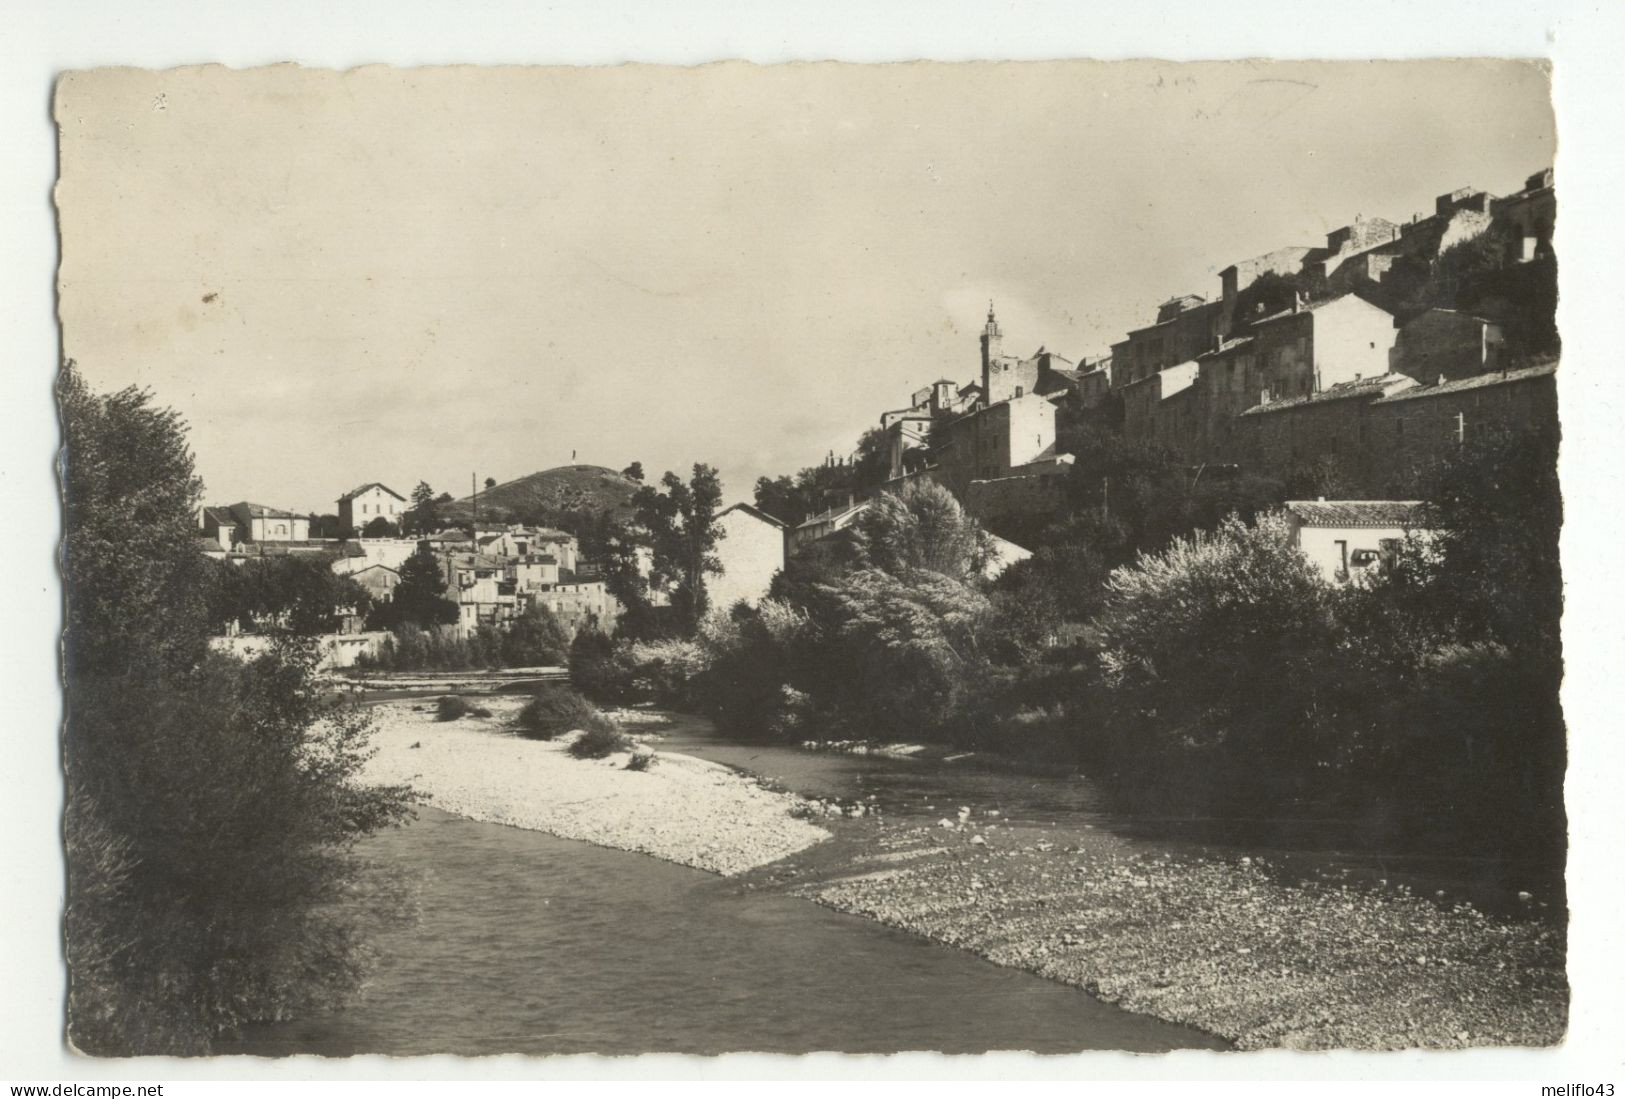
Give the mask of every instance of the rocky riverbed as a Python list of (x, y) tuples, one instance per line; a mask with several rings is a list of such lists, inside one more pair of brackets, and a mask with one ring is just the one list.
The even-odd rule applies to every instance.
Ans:
[(794, 859), (762, 873), (774, 883), (824, 904), (977, 953), (992, 961), (1076, 985), (1127, 1009), (1194, 1026), (1235, 1042), (1238, 1048), (1458, 1048), (1491, 1045), (1551, 1045), (1564, 1037), (1568, 1004), (1563, 927), (1551, 914), (1495, 918), (1467, 904), (1378, 882), (1356, 884), (1340, 873), (1307, 881), (1282, 875), (1259, 860), (1161, 853), (1096, 828), (1012, 827), (959, 814), (930, 826), (888, 825), (842, 868), (829, 855)]
[(567, 753), (569, 734), (551, 742), (519, 738), (513, 721), (524, 698), (483, 695), (480, 703), (492, 712), (489, 718), (467, 717), (448, 722), (436, 721), (432, 702), (398, 702), (375, 706), (374, 754), (363, 777), (378, 783), (411, 783), (425, 804), (474, 820), (505, 824), (637, 852), (729, 876), (780, 859), (826, 839), (830, 833), (802, 818), (811, 814), (803, 799), (771, 789), (726, 767), (685, 756), (654, 752), (654, 765), (643, 771), (628, 770), (629, 751), (600, 760), (577, 760)]

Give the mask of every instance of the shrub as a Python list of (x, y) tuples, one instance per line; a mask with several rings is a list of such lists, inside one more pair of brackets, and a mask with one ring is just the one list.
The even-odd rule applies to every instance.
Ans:
[[(683, 709), (690, 708), (694, 703), (692, 688), (695, 678), (704, 671), (707, 661), (705, 651), (699, 642), (679, 639), (653, 640), (617, 645), (617, 659), (631, 669), (630, 697), (651, 701), (661, 706)], [(706, 621), (711, 621), (720, 616), (712, 615)]]
[(521, 710), (518, 717), (520, 735), (529, 739), (549, 740), (564, 732), (576, 729), (585, 729), (601, 716), (583, 696), (571, 688), (553, 684), (544, 684)]
[(1166, 552), (1145, 555), (1110, 576), (1105, 610), (1098, 620), (1103, 646), (1100, 658), (1108, 708), (1098, 726), (1106, 736), (1093, 745), (1113, 767), (1126, 768), (1169, 793), (1182, 777), (1208, 793), (1243, 799), (1254, 794), (1298, 792), (1338, 755), (1341, 737), (1338, 690), (1346, 666), (1330, 590), (1294, 545), (1285, 519), (1271, 515), (1252, 528), (1233, 516), (1211, 534), (1176, 540)]
[(658, 762), (656, 755), (650, 751), (634, 751), (626, 764), (626, 770), (640, 772), (645, 772), (653, 768)]
[(571, 645), (569, 655), (569, 669), (573, 686), (588, 698), (601, 703), (611, 703), (633, 701), (633, 669), (625, 654), (625, 650), (598, 629), (581, 629)]
[(501, 636), (500, 651), (502, 663), (509, 667), (554, 666), (565, 660), (570, 646), (570, 639), (551, 611), (539, 603), (534, 603), (509, 625), (509, 629)]
[(458, 719), (467, 715), (470, 711), (469, 705), (462, 697), (454, 695), (446, 695), (439, 697), (436, 708), (436, 717), (438, 721), (449, 721)]
[(628, 750), (634, 743), (611, 722), (600, 714), (595, 714), (582, 735), (569, 745), (568, 751), (574, 757), (580, 759), (601, 759), (617, 752)]

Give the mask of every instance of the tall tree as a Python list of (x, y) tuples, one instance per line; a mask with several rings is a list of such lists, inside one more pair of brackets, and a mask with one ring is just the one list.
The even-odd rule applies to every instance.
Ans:
[(641, 461), (632, 461), (622, 472), (624, 476), (632, 480), (641, 484), (645, 479), (645, 473)]
[(862, 563), (905, 580), (922, 569), (964, 582), (977, 580), (991, 556), (992, 542), (987, 534), (946, 489), (928, 481), (907, 484), (901, 491), (878, 493), (854, 523), (854, 545)]
[(436, 498), (432, 489), (426, 481), (420, 481), (414, 489), (411, 496), (411, 505), (403, 519), (403, 523), (410, 532), (418, 535), (433, 533), (441, 527)]
[(333, 1001), (360, 978), (363, 942), (353, 902), (380, 896), (373, 876), (347, 852), (357, 837), (402, 819), (406, 792), (359, 783), (368, 730), (362, 710), (329, 704), (315, 684), (316, 647), (285, 639), (249, 664), (207, 654), (209, 563), (195, 547), (195, 509), (201, 491), (180, 418), (136, 388), (105, 396), (91, 393), (70, 361), (61, 375), (63, 539), (67, 897), (64, 925), (69, 975), (68, 1032), (77, 1047), (105, 1055), (207, 1052), (212, 1038), (251, 1020), (278, 1018)]
[(440, 561), (427, 544), (423, 544), (403, 563), (399, 571), (400, 580), (395, 589), (391, 602), (380, 606), (372, 623), (390, 628), (408, 623), (425, 628), (454, 623), (458, 615), (457, 604), (443, 596), (447, 585)]
[(669, 470), (662, 479), (660, 489), (645, 485), (632, 497), (637, 521), (653, 554), (652, 582), (658, 586), (671, 585), (673, 605), (686, 629), (693, 629), (709, 610), (705, 576), (721, 574), (722, 566), (713, 549), (723, 532), (714, 524), (723, 491), (715, 468), (696, 462), (688, 484)]

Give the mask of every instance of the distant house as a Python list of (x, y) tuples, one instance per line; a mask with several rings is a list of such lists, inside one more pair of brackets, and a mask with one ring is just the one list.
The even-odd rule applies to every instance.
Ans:
[(1295, 543), (1330, 583), (1347, 583), (1361, 575), (1391, 564), (1397, 551), (1413, 532), (1424, 537), (1422, 503), (1418, 501), (1363, 500), (1323, 501), (1289, 501), (1284, 505)]
[(204, 538), (213, 541), (217, 549), (224, 551), (230, 550), (238, 538), (238, 522), (229, 509), (221, 507), (204, 507), (201, 513), (201, 522)]
[(309, 540), (309, 518), (291, 512), (245, 501), (241, 501), (226, 508), (237, 525), (237, 540), (255, 542), (304, 542)]
[(738, 503), (719, 513), (715, 522), (724, 535), (716, 542), (715, 553), (724, 568), (722, 574), (707, 579), (706, 584), (712, 608), (725, 611), (741, 601), (754, 606), (766, 595), (774, 577), (785, 565), (787, 530), (785, 523), (749, 504)]
[(850, 502), (808, 518), (796, 527), (790, 534), (789, 547), (792, 552), (846, 528), (868, 508), (868, 501)]
[(400, 581), (399, 573), (394, 569), (381, 564), (370, 564), (349, 573), (350, 578), (368, 592), (374, 603), (383, 603), (392, 601), (394, 591)]
[(381, 483), (371, 482), (360, 486), (341, 496), (337, 501), (340, 529), (348, 531), (361, 531), (372, 521), (381, 518), (398, 528), (407, 507), (405, 498)]

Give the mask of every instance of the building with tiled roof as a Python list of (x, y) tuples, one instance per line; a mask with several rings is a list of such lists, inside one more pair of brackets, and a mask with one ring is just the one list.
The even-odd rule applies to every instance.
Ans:
[(1286, 502), (1285, 511), (1295, 544), (1330, 583), (1348, 583), (1392, 563), (1395, 554), (1408, 537), (1427, 537), (1425, 505), (1417, 500), (1319, 500)]
[(408, 507), (406, 499), (382, 483), (368, 482), (338, 497), (337, 508), (341, 531), (360, 531), (377, 519), (383, 519), (398, 529)]
[(304, 542), (309, 540), (309, 518), (293, 512), (247, 501), (241, 501), (226, 508), (237, 524), (237, 537), (239, 541), (261, 542)]

